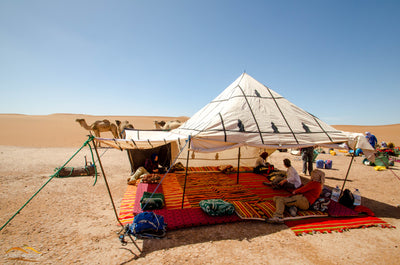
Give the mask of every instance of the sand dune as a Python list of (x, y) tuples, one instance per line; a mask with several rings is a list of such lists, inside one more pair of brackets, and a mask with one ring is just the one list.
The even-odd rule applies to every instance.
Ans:
[[(187, 117), (174, 117), (152, 116), (95, 116), (79, 114), (67, 114), (35, 115), (4, 114), (0, 114), (0, 124), (2, 124), (2, 130), (0, 130), (0, 145), (35, 147), (79, 147), (86, 140), (89, 132), (80, 126), (75, 120), (78, 119), (85, 119), (88, 125), (98, 120), (107, 119), (115, 123), (115, 120), (128, 121), (136, 128), (141, 129), (155, 129), (154, 123), (155, 119), (159, 121), (163, 120), (167, 121), (177, 119), (184, 121), (188, 119)], [(112, 138), (111, 132), (101, 133), (101, 137)]]
[[(0, 115), (0, 123), (3, 127), (0, 131), (0, 145), (35, 147), (79, 147), (87, 138), (89, 132), (81, 127), (75, 120), (79, 118), (84, 118), (89, 125), (97, 120), (109, 119), (112, 123), (116, 120), (128, 120), (135, 128), (142, 129), (154, 129), (154, 121), (169, 120), (180, 119), (178, 120), (187, 121), (188, 117), (143, 116), (96, 116), (80, 114), (63, 114), (41, 115), (2, 114)], [(369, 131), (375, 134), (379, 142), (383, 141), (390, 142), (400, 145), (400, 124), (392, 124), (394, 125), (373, 126), (332, 125), (337, 129), (345, 131), (362, 133)], [(111, 132), (106, 132), (101, 136), (112, 138)]]

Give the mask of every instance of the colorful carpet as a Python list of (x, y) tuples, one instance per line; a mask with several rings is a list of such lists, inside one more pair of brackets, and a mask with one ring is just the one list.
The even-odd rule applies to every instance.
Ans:
[(127, 189), (121, 202), (119, 215), (118, 217), (120, 222), (124, 225), (128, 224), (133, 222), (134, 215), (133, 212), (133, 208), (136, 200), (136, 196), (137, 186), (131, 185), (127, 185)]
[[(252, 173), (241, 173), (237, 184), (237, 174), (211, 173), (196, 172), (187, 175), (185, 193), (182, 207), (183, 190), (185, 185), (185, 176), (181, 174), (168, 174), (155, 192), (164, 194), (165, 200), (165, 208), (153, 211), (158, 214), (163, 215), (168, 225), (169, 230), (202, 225), (235, 222), (244, 219), (253, 219), (264, 220), (271, 217), (276, 207), (272, 200), (273, 196), (290, 196), (289, 192), (282, 190), (275, 190), (261, 183), (267, 180), (264, 176)], [(285, 211), (285, 224), (297, 235), (310, 234), (319, 232), (328, 233), (335, 231), (341, 232), (350, 229), (374, 226), (387, 227), (394, 227), (382, 220), (373, 216), (360, 216), (360, 213), (374, 214), (369, 209), (361, 206), (353, 210), (331, 201), (328, 213), (317, 211), (298, 211), (297, 217), (292, 217)], [(119, 219), (123, 225), (132, 223), (135, 214), (141, 212), (140, 200), (144, 192), (153, 192), (158, 184), (147, 184), (141, 183), (137, 186), (129, 185), (121, 202)], [(199, 202), (204, 199), (213, 199), (224, 199), (235, 205), (236, 214), (230, 216), (218, 217), (208, 216), (199, 206)]]
[[(266, 200), (266, 201), (255, 203), (239, 201), (233, 201), (231, 202), (234, 206), (237, 214), (240, 218), (245, 219), (266, 220), (265, 219), (271, 218), (276, 209), (275, 202), (271, 201)], [(320, 211), (308, 210), (299, 210), (296, 217), (292, 217), (286, 210), (284, 213), (284, 220), (297, 219), (305, 218), (310, 217), (325, 217), (329, 215), (324, 212)]]
[[(274, 196), (290, 196), (290, 193), (284, 190), (273, 190), (272, 187), (261, 184), (264, 182), (269, 182), (265, 176), (259, 174), (251, 173), (241, 173), (239, 177), (239, 184), (243, 186), (246, 189), (250, 191), (258, 196), (263, 200), (272, 200)], [(237, 176), (234, 174), (230, 174), (228, 176), (237, 183)]]
[[(191, 172), (221, 172), (220, 168), (216, 166), (206, 166), (204, 167), (188, 167), (188, 171)], [(239, 171), (242, 172), (252, 172), (253, 170), (253, 168), (251, 167), (239, 167)], [(235, 168), (234, 166), (233, 171), (237, 171), (237, 167)], [(181, 171), (180, 173), (185, 173), (185, 171)]]
[[(178, 182), (175, 176), (175, 174), (168, 174), (165, 178), (162, 183), (162, 187), (164, 192), (166, 207), (167, 210), (181, 209), (182, 207), (182, 203), (183, 191)], [(183, 208), (190, 208), (191, 206), (186, 196), (184, 198), (183, 204)]]
[(241, 219), (235, 214), (227, 216), (211, 216), (206, 213), (200, 208), (188, 208), (184, 209), (165, 210), (167, 209), (154, 210), (155, 213), (163, 216), (165, 221), (167, 224), (167, 230), (174, 230), (182, 228), (197, 226), (228, 223), (241, 221)]
[(308, 219), (285, 221), (285, 224), (294, 232), (296, 236), (310, 234), (321, 233), (342, 232), (357, 228), (377, 227), (388, 228), (396, 228), (379, 218), (372, 216), (364, 216), (362, 217), (342, 217), (334, 218), (330, 217), (326, 218), (322, 218)]

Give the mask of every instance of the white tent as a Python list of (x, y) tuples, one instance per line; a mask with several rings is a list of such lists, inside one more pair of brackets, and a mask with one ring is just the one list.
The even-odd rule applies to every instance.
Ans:
[(344, 149), (350, 147), (354, 149), (360, 147), (366, 152), (374, 152), (372, 148), (361, 134), (348, 133), (337, 130), (316, 117), (293, 104), (282, 96), (259, 82), (246, 73), (244, 73), (214, 99), (178, 128), (168, 132), (160, 131), (150, 131), (130, 130), (126, 131), (126, 140), (110, 140), (103, 139), (104, 143), (120, 148), (149, 148), (171, 142), (175, 146), (173, 154), (177, 154), (190, 136), (191, 164), (196, 161), (195, 165), (217, 165), (231, 163), (238, 159), (238, 152), (231, 150), (240, 147), (240, 154), (241, 164), (251, 166), (258, 154), (263, 151), (272, 152), (277, 149), (298, 148), (314, 145)]
[(241, 146), (249, 146), (272, 149), (287, 148), (298, 148), (304, 146), (342, 143), (347, 141), (348, 137), (342, 132), (335, 129), (311, 114), (298, 107), (274, 91), (260, 83), (249, 75), (245, 73), (238, 78), (213, 100), (172, 133), (192, 136), (192, 149), (200, 151), (216, 151)]

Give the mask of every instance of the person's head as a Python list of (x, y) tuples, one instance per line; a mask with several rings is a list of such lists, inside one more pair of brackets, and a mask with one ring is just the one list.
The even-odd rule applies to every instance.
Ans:
[(153, 162), (157, 162), (158, 160), (158, 154), (154, 153), (151, 155), (151, 159)]
[(260, 158), (261, 156), (264, 160), (268, 157), (268, 153), (266, 152), (264, 152), (260, 154)]
[(312, 181), (316, 181), (321, 183), (323, 186), (325, 179), (325, 173), (322, 171), (318, 169), (314, 169), (311, 173), (311, 179)]
[(286, 159), (283, 160), (284, 166), (288, 168), (291, 166), (291, 161), (290, 160), (286, 158)]
[(371, 133), (369, 132), (365, 132), (365, 134), (367, 138), (371, 137)]

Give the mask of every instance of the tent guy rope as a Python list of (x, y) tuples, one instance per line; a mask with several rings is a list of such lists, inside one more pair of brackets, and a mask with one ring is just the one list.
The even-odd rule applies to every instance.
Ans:
[(20, 207), (20, 208), (0, 229), (1, 232), (4, 228), (6, 226), (14, 219), (16, 215), (20, 213), (23, 208), (42, 190), (53, 178), (57, 176), (62, 169), (76, 156), (82, 149), (92, 141), (93, 141), (94, 137), (93, 136), (89, 136), (88, 141), (87, 139), (84, 143), (64, 164), (64, 165), (59, 168), (56, 173), (55, 173), (51, 176), (49, 178), (33, 195), (29, 198), (27, 202), (26, 201), (22, 207)]

